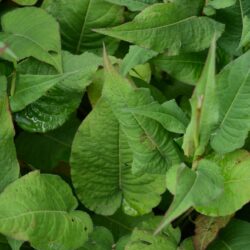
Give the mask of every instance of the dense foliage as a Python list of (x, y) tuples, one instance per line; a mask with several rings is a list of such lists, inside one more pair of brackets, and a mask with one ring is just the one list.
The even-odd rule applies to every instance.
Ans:
[(250, 250), (250, 156), (248, 151), (250, 147), (250, 36), (250, 0), (42, 0), (1, 0), (0, 6), (0, 249), (74, 250), (229, 250)]

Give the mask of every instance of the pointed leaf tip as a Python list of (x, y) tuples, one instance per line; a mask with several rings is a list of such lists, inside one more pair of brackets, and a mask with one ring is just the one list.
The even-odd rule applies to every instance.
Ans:
[(106, 48), (105, 43), (103, 43), (103, 57), (104, 69), (108, 72), (110, 72), (114, 70), (111, 62), (110, 61)]

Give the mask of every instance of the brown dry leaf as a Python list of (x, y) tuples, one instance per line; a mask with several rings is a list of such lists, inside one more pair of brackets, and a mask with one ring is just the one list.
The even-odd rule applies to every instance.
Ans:
[(195, 223), (195, 236), (193, 237), (194, 245), (196, 250), (203, 250), (207, 249), (208, 245), (215, 239), (219, 231), (227, 225), (232, 217), (232, 215), (223, 217), (212, 217), (201, 215), (200, 215), (196, 218)]

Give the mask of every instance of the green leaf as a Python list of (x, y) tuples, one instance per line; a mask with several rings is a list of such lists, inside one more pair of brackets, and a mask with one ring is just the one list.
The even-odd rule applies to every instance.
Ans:
[(89, 216), (83, 212), (74, 210), (77, 206), (77, 200), (73, 195), (70, 187), (57, 176), (49, 175), (42, 175), (36, 171), (30, 173), (11, 184), (0, 194), (0, 232), (7, 236), (18, 240), (29, 241), (34, 248), (38, 250), (50, 250), (54, 249), (67, 250), (75, 249), (83, 245), (92, 229), (92, 223)]
[(23, 241), (15, 240), (16, 239), (7, 238), (8, 242), (11, 247), (12, 250), (20, 250), (21, 246), (23, 245)]
[(35, 3), (39, 0), (11, 0), (14, 2), (20, 5), (32, 5), (37, 4)]
[(159, 52), (166, 50), (171, 54), (175, 54), (181, 52), (201, 51), (208, 47), (215, 33), (218, 38), (223, 31), (224, 26), (206, 17), (196, 17), (200, 9), (190, 3), (186, 5), (174, 3), (168, 3), (166, 4), (156, 4), (147, 8), (138, 15), (137, 15), (133, 21), (113, 28), (97, 29), (97, 32), (107, 35), (139, 45), (139, 46), (155, 50)]
[(154, 59), (153, 60), (154, 65), (159, 69), (164, 71), (174, 78), (182, 82), (194, 85), (197, 83), (201, 75), (203, 67), (204, 67), (206, 57), (203, 51), (200, 53), (194, 53), (182, 54), (175, 56), (171, 56), (164, 54), (159, 56)]
[(241, 48), (242, 47), (247, 47), (249, 45), (250, 41), (250, 14), (248, 16), (244, 16), (243, 21), (243, 26), (242, 35), (239, 47)]
[(13, 126), (11, 114), (9, 108), (9, 103), (7, 95), (7, 82), (5, 77), (1, 76), (0, 79), (0, 122), (1, 126), (0, 133), (0, 186), (0, 192), (9, 184), (18, 178), (19, 174), (19, 164), (16, 157), (16, 152), (14, 143), (13, 138), (14, 140), (15, 131)]
[(190, 156), (194, 155), (195, 157), (200, 156), (204, 153), (212, 132), (217, 124), (219, 116), (218, 103), (216, 92), (215, 69), (215, 54), (216, 46), (215, 39), (213, 39), (208, 55), (206, 63), (199, 81), (198, 82), (192, 97), (190, 101), (192, 109), (192, 114), (190, 123), (184, 136), (183, 148), (185, 155)]
[(135, 78), (143, 80), (145, 83), (149, 84), (151, 80), (151, 72), (152, 74), (151, 68), (149, 63), (144, 63), (146, 64), (137, 65), (132, 69), (129, 72), (129, 76), (131, 76), (133, 80)]
[(190, 237), (186, 239), (180, 244), (180, 247), (176, 250), (195, 250), (193, 243), (193, 241), (191, 237)]
[(128, 54), (127, 53), (123, 60), (120, 67), (120, 71), (121, 75), (126, 76), (130, 70), (134, 68), (135, 66), (146, 63), (147, 61), (157, 55), (158, 53), (154, 51), (146, 49), (140, 47), (135, 45), (136, 46), (130, 46)]
[(215, 9), (220, 9), (227, 8), (233, 6), (236, 2), (238, 0), (208, 0), (207, 4), (205, 5), (213, 7)]
[(49, 15), (43, 10), (38, 8), (32, 7), (27, 7), (25, 8), (19, 8), (12, 11), (8, 12), (2, 16), (1, 20), (1, 24), (3, 31), (0, 35), (0, 39), (4, 41), (10, 48), (15, 54), (19, 60), (32, 56), (39, 60), (47, 63), (53, 66), (61, 73), (61, 57), (60, 53), (61, 51), (60, 42), (59, 27), (56, 21)]
[(175, 100), (171, 100), (162, 104), (161, 106), (156, 105), (154, 106), (150, 104), (147, 106), (148, 105), (143, 106), (135, 107), (137, 108), (124, 109), (123, 112), (129, 112), (135, 115), (140, 115), (149, 118), (158, 122), (168, 131), (176, 133), (184, 133), (186, 129), (188, 122), (188, 121), (184, 113), (179, 107), (176, 103)]
[(108, 60), (107, 56), (104, 56), (105, 64), (105, 74), (106, 76), (103, 93), (103, 97), (108, 101), (115, 115), (119, 121), (122, 130), (125, 134), (128, 140), (129, 145), (132, 149), (133, 155), (132, 169), (133, 173), (146, 172), (151, 173), (164, 174), (171, 165), (179, 162), (179, 156), (177, 152), (176, 146), (169, 134), (163, 127), (161, 124), (154, 120), (141, 115), (134, 114), (133, 112), (127, 112), (127, 110), (143, 106), (147, 107), (149, 111), (157, 109), (160, 105), (151, 96), (149, 89), (137, 88), (131, 83), (117, 73)]
[(68, 77), (69, 77), (69, 74), (49, 75), (35, 75), (26, 74), (22, 75), (19, 75), (17, 78), (15, 90), (14, 95), (10, 97), (10, 101), (11, 109), (13, 112), (17, 112), (25, 108), (25, 107), (39, 99), (42, 96), (51, 88), (59, 82), (63, 80)]
[(220, 172), (223, 177), (224, 187), (224, 192), (220, 199), (209, 204), (205, 206), (197, 206), (196, 209), (201, 213), (210, 216), (222, 216), (231, 215), (242, 207), (250, 201), (250, 161), (249, 152), (242, 150), (225, 155), (220, 155), (210, 156), (211, 160), (215, 161), (220, 167)]
[(216, 130), (212, 136), (211, 141), (211, 145), (213, 149), (217, 152), (221, 153), (225, 153), (230, 152), (238, 148), (242, 147), (250, 129), (250, 108), (249, 104), (250, 92), (250, 69), (249, 71), (250, 63), (250, 52), (248, 52), (243, 55), (225, 67), (217, 77), (218, 87), (217, 91), (219, 99), (219, 107), (220, 109), (219, 122)]
[(89, 236), (89, 240), (85, 243), (83, 247), (79, 248), (78, 250), (111, 250), (113, 246), (114, 242), (113, 236), (112, 235), (110, 231), (104, 227), (95, 227), (93, 231)]
[(146, 82), (138, 78), (134, 78), (136, 77), (132, 78), (135, 84), (138, 88), (145, 88), (149, 89), (150, 92), (153, 98), (160, 103), (164, 103), (167, 99), (166, 97), (158, 88), (151, 84), (149, 84)]
[(119, 250), (125, 250), (126, 245), (127, 245), (130, 240), (130, 235), (126, 235), (122, 237), (121, 237), (117, 243), (115, 245), (116, 248), (114, 249)]
[(235, 250), (248, 250), (250, 247), (249, 236), (250, 238), (250, 223), (249, 223), (245, 221), (239, 220), (234, 219), (226, 228), (221, 231), (217, 239), (209, 246), (208, 250), (222, 250), (226, 249)]
[(131, 215), (139, 215), (149, 213), (160, 201), (160, 195), (165, 191), (164, 176), (160, 175), (148, 174), (132, 175), (131, 170), (132, 155), (127, 143), (126, 139), (120, 128), (120, 126), (107, 103), (103, 101), (99, 101), (96, 105), (94, 109), (84, 121), (80, 127), (75, 137), (72, 148), (71, 163), (71, 173), (74, 186), (78, 197), (85, 206), (99, 214), (106, 215), (112, 215), (122, 205), (125, 212)]
[(190, 208), (204, 205), (209, 204), (213, 201), (217, 201), (218, 197), (222, 196), (223, 190), (223, 177), (221, 176), (219, 167), (211, 161), (205, 160), (201, 160), (198, 164), (197, 171), (194, 171), (182, 164), (179, 169), (177, 173), (177, 178), (173, 175), (176, 179), (175, 196), (173, 201), (160, 225), (158, 227), (155, 232), (157, 235), (165, 226), (169, 224), (179, 216)]
[(97, 51), (101, 52), (103, 41), (106, 45), (112, 51), (117, 48), (117, 41), (96, 33), (91, 30), (98, 28), (115, 26), (121, 23), (123, 19), (123, 8), (109, 3), (104, 0), (75, 0), (73, 5), (71, 1), (57, 0), (58, 1), (50, 0), (44, 0), (43, 7), (57, 19), (60, 25), (60, 29), (62, 37), (62, 48), (76, 54), (80, 54), (86, 51)]
[(120, 239), (123, 236), (130, 235), (135, 227), (139, 225), (140, 223), (153, 217), (154, 216), (152, 213), (141, 216), (130, 216), (126, 214), (121, 210), (123, 209), (119, 209), (114, 215), (110, 216), (103, 216), (95, 214), (92, 218), (95, 225), (100, 226), (104, 226), (109, 229), (112, 233), (115, 239), (116, 240)]
[[(181, 239), (181, 232), (179, 228), (177, 227), (173, 228), (173, 226), (171, 225), (167, 225), (169, 226), (164, 227), (160, 235), (164, 235), (175, 244), (179, 244), (179, 243)], [(153, 231), (156, 227), (160, 223), (163, 218), (163, 216), (155, 216), (153, 217), (148, 219), (141, 222), (137, 227), (138, 229), (147, 230), (153, 232)]]
[[(81, 101), (85, 89), (91, 82), (91, 78), (96, 71), (98, 66), (102, 64), (102, 60), (97, 56), (91, 53), (86, 52), (81, 55), (73, 55), (68, 52), (63, 52), (63, 74), (53, 75), (57, 73), (47, 65), (44, 65), (37, 61), (30, 60), (21, 65), (20, 69), (21, 73), (20, 78), (17, 83), (16, 91), (14, 95), (11, 99), (11, 106), (14, 111), (20, 110), (24, 102), (27, 106), (27, 101), (30, 100), (28, 106), (23, 110), (15, 114), (15, 119), (23, 129), (33, 132), (45, 132), (56, 128), (62, 125), (77, 108)], [(43, 79), (47, 77), (47, 82)], [(29, 79), (28, 82), (23, 79)], [(45, 74), (49, 72), (49, 76)]]
[(160, 221), (163, 217), (155, 217), (148, 221), (143, 222), (143, 223), (134, 229), (132, 233), (128, 243), (125, 248), (127, 250), (139, 250), (143, 249), (152, 250), (161, 250), (165, 249), (172, 250), (176, 250), (178, 244), (180, 240), (180, 232), (178, 228), (175, 229), (174, 230), (170, 224), (168, 227), (165, 227), (163, 232), (157, 236), (153, 235), (153, 231), (156, 226)]
[(222, 36), (219, 40), (218, 45), (232, 55), (237, 54), (238, 49), (246, 45), (246, 43), (250, 41), (248, 35), (249, 25), (250, 11), (250, 2), (247, 0), (236, 0), (236, 4), (228, 8), (218, 10), (215, 18), (218, 21), (226, 24), (225, 31)]
[(96, 73), (93, 75), (92, 82), (88, 87), (87, 90), (88, 97), (90, 101), (92, 107), (94, 107), (100, 98), (101, 97), (104, 83), (104, 69), (102, 68), (100, 69), (98, 69)]
[(229, 222), (232, 216), (220, 217), (208, 217), (206, 216), (200, 215), (196, 218), (195, 223), (195, 235), (193, 239), (194, 241), (195, 249), (204, 250), (206, 250), (208, 246), (217, 236), (220, 230), (226, 226)]
[(160, 1), (158, 0), (105, 0), (111, 3), (123, 6), (126, 6), (129, 10), (134, 11), (140, 11), (149, 6), (152, 4), (158, 3)]
[(40, 169), (43, 171), (49, 171), (58, 166), (62, 162), (68, 163), (69, 161), (71, 146), (74, 136), (80, 124), (78, 119), (75, 118), (68, 121), (61, 127), (57, 129), (50, 132), (41, 134), (35, 133), (22, 132), (17, 136), (16, 143), (17, 154), (19, 159), (34, 168)]

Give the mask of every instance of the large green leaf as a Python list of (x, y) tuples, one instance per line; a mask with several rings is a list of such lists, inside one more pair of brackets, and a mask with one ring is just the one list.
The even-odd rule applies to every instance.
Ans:
[(194, 85), (197, 83), (201, 75), (203, 67), (204, 67), (206, 56), (204, 52), (199, 52), (201, 53), (194, 53), (182, 54), (175, 56), (170, 56), (166, 54), (163, 54), (153, 59), (153, 62), (156, 67), (166, 72), (171, 76), (182, 82)]
[(209, 204), (213, 201), (217, 201), (223, 192), (223, 179), (220, 174), (220, 170), (217, 164), (207, 160), (201, 160), (198, 165), (197, 171), (194, 171), (183, 165), (180, 166), (177, 172), (173, 177), (176, 181), (175, 182), (175, 188), (170, 190), (174, 192), (174, 199), (165, 216), (160, 225), (156, 228), (155, 234), (158, 234), (165, 226), (169, 224), (175, 219), (190, 208), (204, 205)]
[(211, 156), (211, 160), (215, 161), (220, 167), (220, 172), (223, 177), (224, 181), (224, 192), (220, 199), (209, 204), (205, 206), (197, 206), (196, 209), (203, 214), (210, 216), (224, 216), (232, 214), (238, 210), (244, 205), (250, 201), (250, 156), (248, 152), (242, 150), (240, 151), (236, 151), (227, 155), (219, 155)]
[(38, 8), (32, 7), (28, 7), (24, 8), (19, 8), (12, 11), (8, 12), (2, 16), (1, 20), (1, 24), (3, 31), (0, 35), (0, 40), (2, 40), (8, 44), (18, 58), (20, 60), (31, 56), (37, 58), (37, 59), (52, 65), (60, 72), (61, 70), (61, 59), (60, 50), (61, 52), (60, 40), (59, 27), (57, 22), (49, 15), (43, 10)]
[(249, 33), (250, 21), (250, 2), (247, 0), (236, 0), (236, 4), (229, 8), (221, 9), (223, 10), (218, 10), (215, 18), (220, 22), (225, 23), (226, 25), (225, 31), (219, 41), (219, 46), (226, 50), (229, 53), (234, 55), (241, 46), (247, 45), (250, 41)]
[(250, 223), (243, 221), (234, 219), (226, 228), (221, 231), (217, 239), (208, 248), (208, 250), (248, 250), (250, 247), (250, 240), (249, 242), (250, 234)]
[(32, 5), (37, 4), (35, 3), (39, 0), (11, 0), (14, 2), (20, 5)]
[[(91, 53), (86, 52), (81, 55), (73, 55), (68, 52), (63, 52), (63, 74), (57, 75), (48, 65), (44, 65), (37, 61), (29, 60), (20, 65), (20, 79), (17, 83), (16, 91), (14, 95), (11, 99), (11, 107), (15, 112), (25, 105), (18, 105), (24, 103), (26, 104), (29, 99), (29, 105), (23, 110), (15, 114), (15, 119), (22, 128), (34, 132), (43, 132), (54, 129), (62, 125), (77, 108), (81, 101), (85, 89), (90, 82), (93, 75), (102, 61), (99, 57)], [(28, 82), (21, 79), (30, 78)], [(34, 100), (34, 96), (41, 97), (38, 99)], [(48, 81), (43, 81), (44, 77), (48, 79)], [(31, 103), (31, 100), (36, 102)]]
[(183, 147), (184, 153), (188, 156), (194, 155), (195, 157), (200, 156), (204, 153), (212, 132), (217, 124), (219, 116), (218, 106), (218, 101), (216, 92), (215, 69), (215, 60), (216, 58), (215, 53), (216, 49), (215, 38), (213, 41), (200, 79), (197, 84), (194, 92), (192, 97), (190, 101), (192, 110), (192, 114), (190, 123), (184, 136)]
[(83, 245), (92, 229), (92, 223), (89, 216), (83, 212), (74, 210), (77, 206), (77, 201), (68, 185), (57, 176), (49, 175), (42, 175), (37, 171), (30, 173), (11, 184), (0, 194), (0, 232), (5, 235), (18, 240), (29, 241), (34, 248), (38, 250), (53, 250), (57, 249), (64, 250), (70, 250), (75, 249)]
[(81, 125), (75, 137), (72, 148), (71, 163), (71, 173), (74, 186), (78, 197), (85, 206), (99, 214), (108, 215), (112, 214), (122, 205), (124, 210), (127, 214), (138, 215), (148, 213), (160, 202), (160, 194), (164, 192), (165, 188), (164, 181), (164, 176), (160, 175), (148, 174), (132, 175), (131, 170), (132, 154), (127, 144), (126, 139), (120, 128), (120, 126), (107, 103), (103, 101), (99, 101), (96, 105), (94, 109)]
[(104, 227), (95, 227), (92, 233), (90, 234), (89, 239), (84, 245), (84, 246), (76, 250), (111, 250), (113, 246), (114, 242), (114, 240), (112, 234), (109, 230)]
[(95, 28), (110, 27), (121, 23), (123, 19), (123, 9), (119, 6), (111, 4), (104, 0), (76, 0), (72, 1), (58, 0), (57, 1), (51, 0), (44, 0), (43, 7), (57, 19), (60, 25), (60, 29), (62, 37), (62, 44), (63, 48), (75, 54), (79, 54), (85, 51), (100, 51), (103, 42), (113, 50), (118, 46), (116, 46), (117, 42), (112, 39), (96, 33), (92, 31)]
[(201, 9), (196, 6), (199, 1), (195, 0), (187, 5), (179, 3), (156, 4), (147, 8), (138, 15), (137, 15), (133, 21), (124, 24), (113, 28), (98, 29), (97, 32), (136, 44), (143, 47), (155, 50), (159, 52), (166, 50), (170, 53), (174, 54), (181, 52), (199, 51), (209, 47), (211, 41), (214, 34), (218, 37), (224, 29), (223, 25), (218, 23), (213, 20), (206, 17), (196, 17), (200, 10)]
[(225, 153), (230, 152), (238, 148), (242, 147), (250, 129), (250, 107), (249, 103), (250, 93), (250, 52), (248, 52), (243, 55), (225, 67), (222, 71), (217, 78), (218, 86), (217, 90), (219, 99), (220, 107), (220, 114), (219, 123), (215, 132), (212, 136), (211, 141), (211, 145), (214, 150), (220, 153)]
[(13, 127), (11, 114), (9, 108), (9, 103), (7, 95), (7, 82), (5, 77), (1, 76), (0, 79), (0, 192), (9, 184), (18, 178), (19, 174), (19, 165), (16, 157), (16, 153), (15, 146), (13, 141), (15, 133), (14, 127)]
[(17, 137), (16, 142), (16, 146), (18, 158), (24, 163), (37, 169), (41, 169), (43, 171), (50, 171), (54, 168), (59, 166), (60, 163), (68, 163), (69, 161), (71, 146), (74, 136), (80, 124), (80, 120), (73, 118), (68, 121), (61, 127), (55, 130), (45, 133), (40, 134), (36, 133), (21, 132)]
[(152, 4), (159, 2), (159, 0), (105, 0), (107, 1), (118, 5), (125, 6), (132, 11), (138, 11), (142, 10)]
[(110, 63), (107, 56), (104, 56), (105, 64), (105, 83), (103, 93), (104, 98), (108, 100), (115, 115), (119, 121), (122, 130), (126, 136), (133, 153), (132, 171), (135, 173), (143, 172), (154, 173), (165, 173), (168, 168), (173, 164), (179, 162), (179, 156), (174, 143), (168, 132), (163, 127), (160, 123), (154, 120), (130, 111), (129, 110), (134, 108), (147, 107), (148, 111), (153, 111), (160, 108), (160, 104), (153, 99), (150, 93), (149, 89), (141, 88), (137, 88), (130, 82), (117, 73)]

